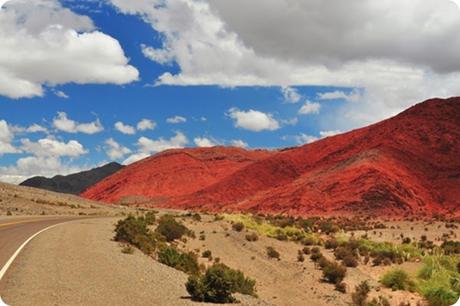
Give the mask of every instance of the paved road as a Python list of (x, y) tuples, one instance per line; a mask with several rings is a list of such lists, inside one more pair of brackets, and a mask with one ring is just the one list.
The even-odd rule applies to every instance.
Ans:
[(0, 271), (6, 263), (19, 247), (30, 237), (37, 232), (43, 229), (56, 224), (82, 218), (76, 217), (18, 217), (4, 218), (0, 219)]

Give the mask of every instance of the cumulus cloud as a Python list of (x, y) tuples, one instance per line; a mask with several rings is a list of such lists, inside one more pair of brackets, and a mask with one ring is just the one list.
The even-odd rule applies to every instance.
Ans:
[(88, 152), (79, 142), (75, 140), (71, 140), (67, 142), (62, 142), (52, 138), (48, 136), (48, 138), (39, 139), (36, 143), (28, 139), (21, 139), (21, 149), (26, 152), (30, 153), (38, 157), (78, 157)]
[(285, 101), (289, 103), (295, 103), (299, 102), (302, 97), (295, 88), (294, 88), (286, 86), (280, 88), (283, 95)]
[(40, 132), (44, 133), (48, 133), (48, 129), (38, 124), (33, 124), (28, 127), (27, 127), (25, 131), (28, 133), (36, 133)]
[(156, 125), (157, 124), (153, 121), (148, 119), (143, 119), (137, 123), (137, 129), (140, 131), (151, 130), (155, 129)]
[(116, 160), (121, 158), (130, 153), (131, 153), (131, 150), (115, 141), (113, 138), (110, 138), (105, 141), (105, 147), (106, 153), (109, 158), (113, 160)]
[(55, 93), (54, 94), (58, 97), (65, 99), (68, 99), (69, 97), (65, 92), (58, 90), (53, 92)]
[(314, 114), (318, 114), (322, 105), (318, 104), (320, 103), (307, 101), (299, 110), (298, 113), (302, 115)]
[(114, 128), (118, 131), (124, 134), (129, 135), (133, 135), (137, 132), (136, 131), (134, 127), (129, 125), (125, 125), (123, 122), (119, 121), (114, 124)]
[(4, 4), (0, 11), (0, 94), (12, 98), (19, 98), (40, 96), (44, 94), (43, 84), (51, 86), (68, 83), (86, 84), (91, 83), (100, 83), (124, 84), (137, 80), (139, 74), (136, 68), (128, 64), (128, 60), (117, 40), (97, 30), (90, 18), (76, 14), (68, 9), (62, 7), (58, 0), (11, 0)]
[(184, 123), (188, 120), (185, 117), (179, 116), (176, 115), (176, 116), (168, 118), (166, 119), (167, 123), (174, 124)]
[(259, 132), (265, 130), (273, 131), (279, 129), (280, 125), (278, 121), (273, 118), (271, 114), (266, 113), (259, 111), (254, 110), (242, 111), (236, 108), (231, 108), (228, 113), (228, 116), (234, 120), (234, 126), (238, 128), (242, 128), (250, 131)]
[(318, 94), (318, 99), (323, 100), (344, 100), (350, 102), (359, 102), (362, 98), (361, 94), (358, 90), (354, 90), (349, 93), (345, 93), (344, 91), (340, 91), (336, 90), (338, 91), (333, 91), (329, 92), (321, 93)]
[(320, 131), (319, 136), (315, 136), (302, 133), (298, 135), (294, 136), (294, 140), (299, 144), (306, 144), (311, 143), (324, 138), (334, 136), (343, 133), (339, 130), (329, 130), (327, 131)]
[(15, 165), (0, 167), (0, 180), (5, 182), (14, 183), (18, 183), (30, 177), (38, 175), (43, 176), (53, 176), (57, 174), (67, 174), (80, 171), (83, 169), (77, 166), (71, 166), (68, 161), (64, 163), (63, 158), (75, 159), (89, 152), (77, 140), (71, 140), (67, 142), (62, 142), (51, 137), (46, 137), (35, 142), (28, 139), (22, 139), (20, 148), (22, 152), (30, 155), (18, 159)]
[(13, 146), (12, 142), (14, 135), (10, 128), (8, 124), (5, 120), (0, 120), (0, 157), (4, 154), (12, 153), (16, 153), (19, 151)]
[(235, 139), (230, 142), (231, 145), (237, 147), (245, 148), (249, 147), (248, 143), (244, 141), (239, 139)]
[(334, 1), (333, 5), (329, 2), (310, 0), (275, 1), (255, 0), (249, 5), (244, 0), (224, 1), (165, 0), (160, 6), (155, 0), (132, 1), (126, 0), (111, 0), (122, 13), (139, 15), (163, 36), (163, 46), (154, 50), (155, 56), (150, 58), (160, 63), (173, 61), (179, 67), (179, 71), (166, 72), (158, 78), (157, 84), (195, 85), (212, 84), (224, 86), (251, 85), (275, 86), (322, 85), (361, 89), (363, 94), (353, 103), (349, 103), (338, 111), (337, 126), (347, 128), (372, 122), (394, 114), (418, 101), (435, 96), (460, 95), (460, 10), (449, 0)]
[(193, 139), (196, 146), (201, 147), (211, 147), (219, 145), (213, 140), (206, 137), (197, 137)]
[(155, 140), (145, 137), (140, 137), (137, 142), (137, 146), (138, 148), (137, 152), (128, 157), (123, 163), (125, 164), (129, 164), (149, 156), (153, 153), (155, 153), (174, 148), (182, 148), (188, 144), (188, 140), (186, 136), (181, 132), (177, 131), (174, 136), (169, 139), (165, 139), (161, 137), (159, 139)]
[(58, 116), (53, 119), (53, 126), (57, 129), (69, 133), (78, 133), (93, 134), (98, 133), (104, 130), (104, 129), (98, 118), (94, 122), (84, 123), (79, 123), (73, 120), (68, 118), (66, 112), (58, 112)]

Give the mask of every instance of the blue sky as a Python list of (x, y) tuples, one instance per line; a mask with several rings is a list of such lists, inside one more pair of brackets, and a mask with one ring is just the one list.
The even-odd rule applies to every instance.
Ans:
[[(0, 37), (10, 35), (19, 41), (8, 47), (12, 58), (0, 62), (0, 81), (4, 76), (7, 87), (0, 87), (0, 180), (16, 183), (32, 175), (51, 175), (82, 170), (113, 160), (128, 163), (170, 147), (225, 145), (237, 145), (252, 148), (276, 148), (299, 145), (375, 122), (388, 117), (425, 98), (458, 94), (457, 67), (445, 72), (448, 63), (438, 62), (429, 56), (423, 57), (426, 62), (420, 63), (420, 56), (399, 52), (377, 54), (371, 42), (363, 41), (361, 46), (374, 56), (373, 61), (348, 45), (346, 54), (338, 54), (324, 44), (319, 55), (299, 38), (291, 42), (277, 36), (265, 38), (243, 18), (252, 18), (249, 6), (247, 16), (235, 16), (227, 3), (210, 4), (205, 1), (181, 0), (161, 1), (147, 0), (136, 3), (125, 0), (101, 1), (93, 0), (79, 1), (35, 0), (24, 5), (23, 0), (13, 0), (5, 3), (0, 12), (0, 24), (12, 25), (10, 32), (0, 32)], [(444, 83), (444, 88), (432, 86), (421, 91), (416, 88), (434, 81)], [(285, 29), (273, 29), (261, 22), (267, 34), (282, 30), (289, 34), (288, 21)], [(430, 43), (425, 37), (417, 37), (419, 46)], [(299, 16), (299, 26), (310, 28)], [(305, 58), (296, 52), (305, 47)], [(376, 23), (383, 33), (387, 25)], [(24, 37), (15, 35), (19, 30), (25, 30)], [(30, 53), (21, 59), (22, 48)], [(454, 21), (459, 23), (460, 15), (456, 11)], [(409, 75), (411, 80), (408, 84), (401, 84)], [(146, 124), (143, 128), (137, 126), (142, 119)], [(458, 60), (453, 55), (445, 60)], [(254, 6), (265, 4), (256, 0)], [(37, 52), (42, 46), (45, 54)], [(443, 5), (451, 8), (448, 0)], [(446, 36), (451, 28), (446, 25)]]

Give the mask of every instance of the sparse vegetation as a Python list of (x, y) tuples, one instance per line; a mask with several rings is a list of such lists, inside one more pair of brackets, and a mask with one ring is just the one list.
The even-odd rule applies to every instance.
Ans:
[(177, 222), (173, 216), (169, 215), (164, 215), (159, 219), (157, 229), (156, 227), (156, 232), (164, 237), (168, 243), (169, 242), (179, 239), (184, 235), (192, 233), (181, 223)]
[(270, 258), (274, 258), (280, 260), (280, 253), (273, 248), (274, 247), (269, 246), (266, 248), (267, 254), (267, 256)]
[(156, 248), (159, 240), (158, 236), (147, 228), (147, 223), (143, 217), (135, 217), (131, 215), (126, 218), (117, 222), (115, 229), (115, 235), (114, 240), (120, 242), (129, 243), (137, 247), (143, 252), (147, 254), (152, 254)]
[(415, 287), (415, 283), (405, 271), (401, 269), (393, 269), (388, 272), (384, 275), (380, 281), (384, 286), (392, 289), (393, 290), (401, 290), (414, 291)]
[(326, 281), (335, 284), (341, 283), (345, 277), (346, 275), (346, 267), (336, 262), (328, 262), (323, 269), (323, 276)]
[(177, 250), (173, 247), (164, 247), (159, 250), (158, 255), (158, 260), (159, 262), (189, 274), (193, 275), (198, 273), (200, 269), (198, 264), (196, 255), (193, 252), (183, 253)]
[(232, 229), (238, 232), (241, 232), (244, 228), (244, 224), (241, 222), (237, 222), (232, 224)]
[(134, 248), (130, 245), (125, 245), (124, 247), (123, 245), (121, 252), (124, 254), (133, 254), (134, 252)]
[(367, 281), (364, 281), (355, 287), (355, 291), (352, 294), (352, 299), (353, 305), (360, 306), (366, 306), (367, 304), (367, 300), (370, 289), (369, 285)]
[(249, 278), (245, 277), (241, 271), (234, 270), (222, 264), (215, 264), (206, 270), (204, 275), (190, 276), (186, 284), (186, 289), (194, 301), (200, 301), (218, 303), (232, 303), (236, 301), (232, 294), (237, 292), (255, 296), (255, 281)]
[(255, 233), (252, 233), (245, 235), (245, 239), (250, 242), (253, 242), (258, 240), (258, 235)]

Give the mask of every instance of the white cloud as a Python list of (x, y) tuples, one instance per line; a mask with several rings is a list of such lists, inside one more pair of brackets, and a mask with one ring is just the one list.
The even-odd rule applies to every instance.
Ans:
[(188, 139), (183, 133), (178, 131), (174, 136), (169, 139), (165, 139), (161, 137), (159, 139), (155, 140), (145, 137), (140, 137), (137, 143), (138, 151), (127, 158), (123, 163), (125, 164), (129, 164), (131, 163), (147, 157), (154, 153), (160, 152), (168, 149), (177, 148), (182, 148), (188, 144)]
[(90, 18), (76, 14), (65, 8), (56, 0), (11, 0), (6, 3), (0, 11), (0, 94), (12, 98), (21, 98), (39, 96), (44, 94), (43, 85), (53, 86), (68, 83), (86, 84), (91, 83), (100, 83), (126, 84), (138, 79), (138, 72), (136, 68), (130, 66), (118, 41), (111, 37), (97, 30)]
[(349, 102), (359, 102), (362, 98), (361, 94), (358, 90), (354, 90), (349, 93), (345, 93), (344, 91), (336, 91), (321, 93), (318, 94), (318, 99), (323, 100), (337, 100), (342, 99)]
[(299, 110), (298, 113), (303, 115), (314, 114), (318, 114), (320, 110), (321, 106), (319, 103), (307, 101)]
[(54, 94), (58, 97), (65, 99), (68, 99), (69, 97), (65, 92), (58, 90), (53, 92), (55, 93)]
[(136, 131), (134, 127), (129, 125), (125, 125), (123, 122), (119, 121), (114, 124), (114, 128), (118, 131), (124, 134), (129, 135), (133, 135), (137, 132)]
[(309, 0), (275, 1), (255, 0), (249, 5), (244, 0), (224, 1), (165, 0), (160, 6), (155, 0), (132, 1), (126, 0), (112, 0), (113, 4), (126, 14), (138, 14), (163, 36), (163, 47), (154, 51), (169, 59), (173, 59), (179, 68), (178, 73), (166, 72), (158, 78), (157, 84), (199, 85), (214, 84), (223, 86), (254, 85), (298, 86), (305, 85), (315, 85), (359, 88), (362, 94), (359, 100), (348, 104), (338, 111), (337, 127), (346, 129), (376, 121), (394, 114), (418, 101), (435, 96), (445, 97), (460, 94), (460, 10), (449, 0), (335, 1), (333, 6), (323, 1)]
[(50, 137), (46, 138), (40, 139), (36, 142), (31, 141), (28, 139), (21, 139), (21, 149), (26, 152), (30, 153), (38, 157), (78, 157), (88, 152), (79, 142), (75, 140), (71, 140), (66, 143), (65, 142), (61, 142), (55, 139)]
[(150, 47), (147, 46), (143, 44), (141, 46), (144, 56), (150, 59), (151, 60), (156, 62), (160, 64), (170, 64), (173, 60), (174, 59), (172, 55), (168, 50), (162, 49), (157, 49)]
[(28, 133), (36, 133), (40, 132), (44, 133), (48, 133), (48, 129), (38, 124), (33, 124), (28, 127), (27, 127), (25, 131)]
[[(298, 135), (294, 136), (294, 140), (299, 144), (306, 144), (311, 143), (324, 138), (334, 136), (338, 134), (343, 133), (339, 130), (331, 130), (327, 131), (320, 131), (319, 136), (320, 137), (301, 133)], [(290, 137), (285, 137), (286, 140)]]
[(234, 120), (234, 127), (241, 128), (256, 132), (267, 130), (271, 131), (279, 129), (280, 125), (278, 121), (273, 118), (271, 114), (265, 113), (251, 109), (247, 111), (243, 111), (233, 108), (228, 111), (228, 116)]
[(176, 116), (168, 118), (166, 119), (167, 123), (174, 124), (184, 123), (188, 120), (185, 117), (179, 116), (176, 115)]
[(132, 153), (130, 149), (121, 145), (112, 138), (110, 138), (105, 141), (106, 148), (106, 153), (109, 158), (113, 160), (116, 160), (121, 158), (130, 153)]
[(58, 112), (58, 116), (53, 119), (53, 126), (57, 129), (69, 133), (77, 133), (79, 132), (87, 134), (93, 134), (98, 133), (104, 130), (103, 126), (98, 119), (93, 122), (85, 123), (79, 123), (73, 120), (68, 118), (66, 112)]
[(193, 139), (196, 146), (201, 147), (211, 147), (219, 145), (214, 140), (204, 137), (197, 137)]
[(245, 148), (249, 147), (248, 143), (244, 141), (239, 139), (235, 139), (230, 142), (231, 145), (236, 147)]
[(280, 88), (283, 95), (285, 101), (289, 103), (295, 103), (299, 102), (302, 97), (295, 88), (294, 88), (286, 86)]
[(137, 123), (137, 129), (140, 131), (151, 130), (155, 129), (156, 125), (157, 124), (153, 121), (148, 119), (143, 119)]
[(14, 135), (10, 128), (8, 124), (5, 120), (0, 120), (0, 157), (4, 154), (13, 153), (18, 153), (18, 149), (15, 148), (12, 143), (14, 136)]

